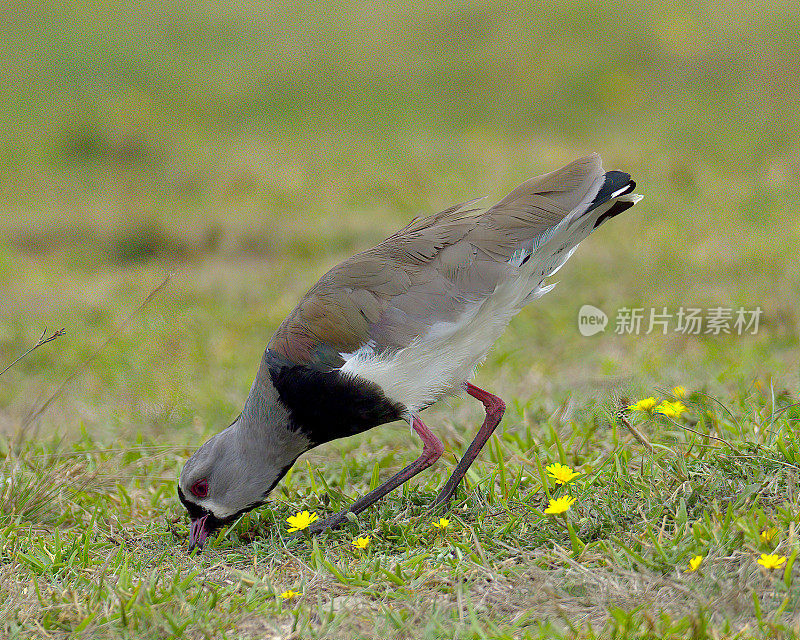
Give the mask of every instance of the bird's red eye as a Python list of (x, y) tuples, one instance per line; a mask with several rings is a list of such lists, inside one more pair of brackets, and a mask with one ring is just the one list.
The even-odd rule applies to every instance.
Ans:
[(201, 498), (205, 498), (208, 494), (208, 483), (207, 479), (202, 479), (195, 482), (191, 487), (191, 491), (196, 497)]

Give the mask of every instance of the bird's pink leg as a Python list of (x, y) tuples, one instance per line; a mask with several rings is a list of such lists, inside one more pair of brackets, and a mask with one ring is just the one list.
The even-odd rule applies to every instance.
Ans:
[(440, 491), (433, 503), (434, 507), (446, 506), (449, 502), (466, 472), (482, 448), (488, 440), (500, 422), (507, 406), (502, 399), (467, 382), (466, 387), (467, 393), (482, 402), (485, 408), (486, 416), (483, 424), (449, 479)]
[(326, 529), (334, 529), (341, 525), (347, 518), (347, 512), (359, 514), (387, 494), (436, 462), (444, 452), (444, 445), (417, 416), (412, 416), (412, 428), (421, 437), (423, 444), (423, 450), (420, 456), (412, 463), (381, 485), (355, 501), (352, 506), (324, 520), (313, 524), (310, 528), (312, 533), (318, 533)]

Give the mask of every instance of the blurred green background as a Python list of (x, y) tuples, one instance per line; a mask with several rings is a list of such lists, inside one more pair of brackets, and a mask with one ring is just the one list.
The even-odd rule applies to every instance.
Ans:
[[(796, 2), (613, 3), (473, 2), (295, 2), (181, 3), (27, 2), (3, 8), (0, 65), (0, 362), (9, 362), (36, 340), (44, 325), (69, 331), (5, 374), (0, 387), (0, 429), (12, 429), (76, 367), (82, 372), (47, 419), (52, 427), (81, 426), (122, 435), (174, 425), (194, 428), (172, 432), (192, 443), (235, 416), (270, 333), (307, 287), (337, 260), (374, 243), (410, 219), (483, 194), (495, 200), (529, 176), (551, 170), (587, 152), (600, 151), (606, 166), (632, 172), (646, 200), (589, 239), (559, 276), (560, 287), (515, 320), (482, 374), (510, 393), (558, 405), (580, 387), (732, 384), (797, 388), (800, 139), (798, 90), (800, 13)], [(618, 306), (761, 306), (765, 313), (759, 335), (745, 338), (700, 336), (580, 337), (575, 326), (577, 308), (595, 303), (612, 315)], [(176, 274), (168, 288), (121, 330), (125, 318), (169, 270)], [(83, 367), (110, 335), (112, 342)]]

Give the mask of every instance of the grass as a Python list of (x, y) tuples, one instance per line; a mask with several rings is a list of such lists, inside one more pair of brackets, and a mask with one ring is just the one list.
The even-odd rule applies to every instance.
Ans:
[[(186, 521), (174, 497), (174, 473), (191, 448), (159, 445), (143, 437), (138, 442), (98, 443), (86, 435), (68, 447), (44, 443), (7, 449), (2, 471), (6, 487), (2, 502), (3, 620), (8, 637), (87, 635), (94, 637), (261, 637), (294, 633), (297, 637), (592, 637), (610, 633), (620, 637), (791, 636), (796, 633), (798, 601), (797, 484), (800, 441), (795, 433), (796, 407), (777, 413), (764, 393), (746, 399), (746, 412), (728, 408), (698, 391), (685, 398), (690, 413), (674, 422), (659, 416), (633, 418), (655, 441), (653, 453), (640, 446), (611, 414), (598, 412), (570, 422), (530, 419), (535, 403), (518, 403), (507, 415), (505, 432), (491, 441), (449, 516), (450, 527), (438, 531), (427, 508), (451, 463), (387, 499), (341, 531), (310, 539), (285, 540), (287, 517), (304, 508), (321, 513), (341, 508), (401, 462), (392, 446), (375, 447), (374, 439), (340, 444), (341, 456), (315, 453), (296, 466), (275, 494), (271, 506), (248, 514), (213, 538), (202, 556), (185, 555)], [(564, 518), (544, 516), (547, 497), (565, 493), (544, 476), (542, 465), (556, 461), (573, 466), (583, 474), (568, 485), (575, 502)], [(759, 554), (774, 552), (789, 559), (779, 570), (767, 571), (755, 564)], [(354, 550), (353, 538), (371, 535), (366, 551)], [(698, 572), (687, 572), (689, 559), (704, 556)], [(760, 532), (774, 527), (775, 538), (764, 543)], [(288, 589), (301, 594), (288, 602), (279, 597)]]
[[(489, 3), (392, 3), (370, 11), (341, 2), (319, 10), (283, 2), (187, 7), (169, 1), (151, 13), (107, 3), (27, 6), (7, 18), (0, 59), (0, 371), (58, 327), (67, 332), (32, 351), (0, 375), (0, 636), (11, 638), (775, 638), (800, 636), (799, 499), (798, 226), (798, 96), (789, 90), (797, 64), (797, 12), (778, 4), (627, 4), (625, 12), (605, 6)], [(175, 494), (176, 475), (196, 447), (238, 415), (266, 341), (305, 290), (339, 260), (382, 239), (412, 218), (486, 193), (492, 203), (522, 181), (596, 149), (609, 167), (632, 172), (647, 199), (591, 236), (559, 274), (560, 286), (518, 315), (479, 371), (476, 383), (503, 397), (509, 407), (500, 429), (473, 465), (440, 532), (427, 508), (482, 421), (482, 408), (472, 399), (452, 399), (426, 411), (426, 422), (447, 444), (442, 461), (335, 534), (286, 540), (287, 518), (304, 509), (326, 515), (346, 505), (419, 455), (419, 443), (404, 425), (391, 425), (316, 449), (301, 459), (264, 506), (216, 534), (200, 556), (185, 555), (188, 522)], [(575, 320), (583, 303), (604, 309), (613, 325), (619, 308), (762, 307), (756, 335), (579, 334)], [(667, 400), (676, 384), (686, 387), (688, 413), (673, 420), (637, 411), (619, 418), (618, 407), (652, 395)], [(581, 472), (567, 489), (576, 501), (563, 517), (544, 515), (550, 499), (566, 495), (543, 470), (555, 461)], [(788, 558), (780, 569), (766, 570), (756, 560), (772, 552)], [(363, 535), (372, 538), (363, 551), (351, 544)]]
[[(393, 637), (748, 637), (797, 635), (798, 468), (796, 342), (779, 320), (780, 299), (765, 291), (766, 320), (756, 336), (580, 336), (574, 323), (580, 301), (593, 300), (609, 311), (634, 298), (635, 282), (670, 270), (671, 252), (649, 245), (658, 258), (644, 268), (621, 247), (611, 247), (603, 229), (574, 257), (559, 288), (517, 318), (479, 373), (478, 382), (510, 401), (503, 426), (470, 471), (443, 533), (435, 532), (427, 508), (482, 418), (479, 404), (460, 398), (427, 411), (427, 422), (444, 438), (448, 453), (438, 466), (369, 511), (347, 529), (311, 540), (285, 540), (286, 518), (305, 508), (321, 514), (338, 510), (417, 455), (418, 444), (405, 427), (389, 426), (315, 450), (303, 458), (272, 495), (269, 504), (216, 535), (202, 556), (186, 557), (187, 520), (175, 496), (175, 477), (195, 446), (237, 414), (265, 338), (331, 257), (238, 261), (214, 256), (177, 266), (176, 276), (137, 314), (136, 308), (160, 282), (164, 267), (157, 262), (81, 274), (68, 266), (46, 268), (22, 255), (10, 264), (21, 300), (15, 322), (3, 326), (17, 355), (40, 338), (28, 310), (41, 299), (40, 322), (66, 324), (67, 333), (38, 348), (4, 374), (5, 418), (18, 424), (77, 369), (77, 374), (43, 416), (19, 437), (2, 441), (2, 622), (8, 637)], [(687, 387), (689, 414), (673, 421), (635, 411), (628, 418), (644, 438), (636, 439), (616, 415), (620, 397), (668, 399), (675, 383)], [(583, 474), (570, 483), (572, 539), (563, 519), (544, 516), (543, 466), (565, 463)], [(768, 571), (755, 564), (761, 553), (774, 551), (789, 558), (783, 569)], [(605, 281), (597, 273), (619, 263), (632, 282)], [(732, 277), (693, 266), (697, 280)], [(367, 534), (373, 539), (366, 551), (356, 552), (350, 542)], [(695, 554), (705, 557), (697, 573), (685, 571)], [(778, 533), (768, 545), (758, 535), (773, 526)], [(288, 589), (303, 594), (287, 602), (279, 596)], [(552, 498), (565, 493), (545, 480)], [(66, 281), (69, 288), (59, 294), (52, 285)], [(679, 291), (667, 306), (684, 304)]]

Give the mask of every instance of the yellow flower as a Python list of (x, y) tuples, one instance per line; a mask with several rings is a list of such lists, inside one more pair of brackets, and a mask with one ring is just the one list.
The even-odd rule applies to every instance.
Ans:
[(441, 531), (445, 530), (450, 527), (450, 522), (448, 519), (442, 518), (437, 522), (433, 522), (433, 526)]
[(642, 399), (627, 408), (638, 411), (645, 411), (649, 412), (655, 407), (657, 403), (656, 399), (652, 397)]
[(768, 569), (776, 569), (781, 567), (786, 561), (786, 556), (779, 556), (776, 554), (761, 554), (760, 558), (757, 562), (762, 566)]
[(703, 556), (698, 555), (694, 557), (689, 561), (689, 567), (688, 571), (693, 572), (697, 570), (704, 559)]
[(686, 412), (687, 408), (681, 401), (670, 402), (665, 400), (660, 405), (655, 408), (655, 412), (660, 413), (670, 418), (676, 418)]
[(307, 528), (312, 523), (318, 519), (316, 512), (310, 514), (307, 510), (302, 512), (298, 512), (295, 516), (290, 516), (286, 521), (292, 526), (288, 530), (289, 533)]
[(772, 541), (777, 532), (777, 528), (771, 527), (766, 529), (765, 529), (760, 533), (759, 537), (761, 541), (766, 544)]
[(677, 398), (681, 398), (686, 396), (686, 389), (682, 386), (675, 386), (672, 390), (672, 394)]
[(549, 476), (556, 481), (557, 484), (564, 484), (569, 482), (581, 474), (573, 471), (570, 467), (555, 462), (554, 464), (546, 467)]
[(366, 549), (370, 543), (371, 539), (370, 535), (365, 537), (358, 537), (352, 541), (352, 545), (357, 549), (362, 549), (360, 550)]
[(279, 595), (282, 599), (287, 600), (293, 599), (301, 595), (300, 593), (290, 590), (283, 592)]
[(548, 508), (543, 512), (547, 514), (560, 514), (566, 512), (576, 500), (576, 499), (568, 495), (562, 497), (557, 499), (550, 499)]
[(680, 415), (687, 412), (688, 411), (688, 407), (680, 401), (672, 402), (672, 406), (675, 411)]

